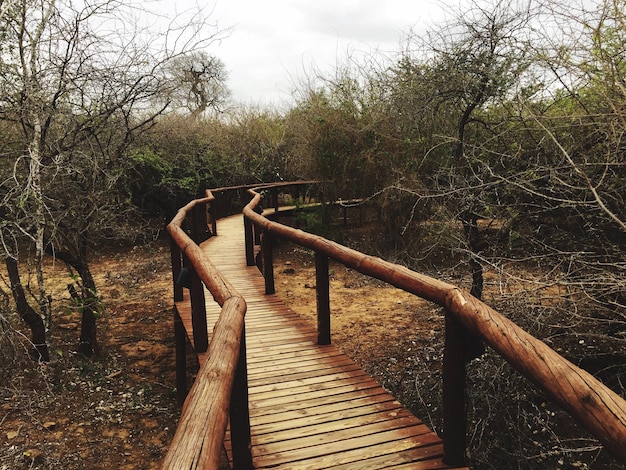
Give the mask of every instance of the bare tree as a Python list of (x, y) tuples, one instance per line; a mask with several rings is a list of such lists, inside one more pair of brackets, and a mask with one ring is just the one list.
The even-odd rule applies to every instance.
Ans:
[[(584, 290), (600, 311), (605, 310), (616, 331), (622, 329), (626, 315), (626, 289), (623, 281), (626, 270), (623, 259), (626, 230), (626, 160), (624, 156), (624, 129), (626, 124), (625, 39), (626, 14), (623, 0), (601, 0), (594, 3), (549, 2), (545, 6), (551, 17), (540, 43), (545, 47), (538, 48), (544, 80), (551, 85), (535, 97), (534, 103), (527, 100), (519, 100), (527, 138), (541, 150), (530, 166), (532, 173), (509, 174), (505, 181), (535, 207), (535, 212), (543, 211), (544, 228), (550, 220), (551, 226), (543, 238), (537, 235), (535, 243), (542, 243), (544, 251), (551, 251), (567, 275), (563, 283), (572, 283)], [(561, 47), (554, 47), (555, 37), (560, 41)]]
[(219, 58), (210, 55), (204, 51), (198, 51), (182, 55), (172, 61), (170, 71), (172, 78), (172, 98), (174, 107), (189, 110), (192, 119), (196, 119), (210, 110), (217, 112), (222, 111), (229, 97), (230, 93), (226, 85), (228, 74), (224, 64)]
[[(371, 197), (390, 201), (383, 210), (402, 214), (384, 221), (406, 239), (403, 260), (423, 268), (454, 266), (454, 276), (459, 275), (458, 261), (472, 260), (472, 293), (481, 296), (482, 268), (488, 269), (486, 299), (569, 358), (623, 393), (626, 296), (625, 233), (626, 164), (624, 149), (626, 46), (623, 0), (564, 2), (549, 0), (539, 10), (537, 2), (476, 2), (475, 7), (456, 16), (450, 25), (423, 39), (414, 35), (399, 60), (380, 78), (387, 83), (376, 104), (385, 114), (363, 127), (361, 117), (372, 113), (371, 104), (349, 93), (354, 82), (335, 82), (303, 103), (298, 112), (312, 114), (313, 157), (322, 163), (342, 161), (340, 150), (351, 156), (361, 153), (380, 165)], [(570, 459), (596, 463), (598, 456), (585, 438), (556, 442), (544, 447), (534, 442), (537, 433), (554, 432), (554, 441), (560, 441), (559, 429), (544, 420), (545, 410), (528, 400), (534, 392), (527, 392), (488, 354), (468, 370), (478, 378), (473, 407), (476, 420), (471, 439), (479, 446), (471, 451), (475, 458), (486, 450), (485, 466), (499, 467), (513, 459), (530, 468), (556, 466), (545, 462)], [(514, 406), (497, 400), (505, 389), (518, 395), (520, 401)], [(360, 128), (374, 137), (361, 148), (355, 146)], [(334, 91), (346, 98), (336, 107)], [(517, 429), (506, 436), (498, 436), (500, 429)], [(385, 181), (380, 180), (395, 174), (395, 182)]]
[(88, 254), (96, 234), (110, 232), (110, 226), (103, 222), (123, 212), (123, 200), (110, 191), (119, 177), (124, 151), (137, 134), (149, 128), (170, 105), (168, 72), (171, 62), (181, 56), (206, 47), (221, 36), (205, 19), (201, 10), (183, 21), (174, 18), (159, 31), (155, 26), (157, 18), (145, 19), (151, 13), (135, 5), (117, 0), (107, 0), (79, 4), (62, 0), (14, 0), (10, 8), (3, 6), (3, 30), (11, 44), (5, 46), (0, 65), (0, 87), (6, 92), (0, 99), (0, 117), (20, 135), (19, 142), (2, 156), (5, 161), (14, 161), (15, 165), (5, 165), (1, 183), (3, 202), (12, 218), (12, 234), (33, 243), (39, 268), (39, 313), (49, 318), (49, 306), (41, 266), (45, 252), (59, 257), (73, 267), (82, 279), (83, 324), (80, 351), (91, 355), (96, 349), (95, 320), (97, 313), (90, 299), (97, 298), (97, 291), (89, 269)]
[[(397, 73), (419, 74), (429, 87), (422, 91), (428, 98), (423, 107), (435, 110), (430, 113), (439, 125), (438, 134), (445, 129), (451, 133), (443, 139), (448, 141), (442, 148), (444, 152), (451, 152), (453, 158), (441, 157), (439, 162), (434, 165), (436, 173), (429, 184), (431, 191), (428, 197), (437, 197), (444, 202), (462, 224), (466, 240), (472, 274), (472, 294), (478, 298), (482, 297), (483, 277), (480, 254), (484, 246), (478, 223), (483, 216), (486, 204), (485, 193), (493, 187), (484, 173), (473, 149), (480, 145), (478, 141), (491, 133), (500, 123), (491, 121), (487, 111), (510, 97), (529, 66), (529, 25), (534, 15), (529, 2), (517, 2), (510, 0), (499, 0), (490, 4), (472, 2), (469, 7), (457, 12), (451, 22), (430, 32), (424, 41), (419, 37), (410, 37), (404, 64)], [(439, 152), (428, 152), (426, 159), (438, 158)], [(415, 60), (422, 61), (423, 65), (410, 67)], [(416, 51), (423, 55), (411, 58)]]

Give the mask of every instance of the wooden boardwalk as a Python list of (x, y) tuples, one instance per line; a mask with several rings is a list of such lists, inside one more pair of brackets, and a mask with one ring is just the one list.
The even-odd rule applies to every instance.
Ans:
[[(410, 413), (374, 380), (334, 346), (318, 346), (316, 328), (288, 307), (276, 295), (264, 295), (264, 281), (257, 268), (246, 266), (242, 215), (221, 219), (218, 223), (218, 236), (210, 239), (201, 246), (211, 260), (247, 301), (246, 330), (252, 454), (255, 468), (322, 469), (332, 468), (351, 469), (395, 468), (416, 469), (434, 469), (451, 468), (442, 463), (443, 446), (440, 438)], [(185, 300), (176, 305), (188, 334), (192, 338), (189, 301)], [(220, 309), (207, 292), (208, 325), (211, 332)], [(230, 443), (227, 438), (226, 447), (230, 455)]]

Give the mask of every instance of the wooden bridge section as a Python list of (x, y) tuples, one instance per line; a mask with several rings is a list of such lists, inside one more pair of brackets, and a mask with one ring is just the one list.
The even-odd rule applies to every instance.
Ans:
[[(333, 345), (317, 345), (317, 329), (280, 301), (276, 295), (265, 295), (265, 280), (256, 266), (246, 266), (243, 217), (238, 214), (218, 221), (218, 235), (201, 244), (201, 248), (224, 276), (246, 300), (247, 310), (245, 321), (247, 354), (249, 401), (253, 464), (255, 468), (399, 468), (428, 469), (451, 468), (442, 462), (443, 450), (441, 439), (424, 424), (409, 412), (375, 381)], [(190, 301), (186, 298), (175, 304), (189, 338), (193, 339)], [(208, 328), (211, 332), (221, 309), (208, 294), (207, 303)], [(225, 445), (232, 461), (230, 440), (227, 434)], [(205, 354), (200, 354), (200, 361), (206, 360)]]
[[(213, 190), (182, 208), (167, 227), (170, 236), (175, 309), (177, 387), (183, 408), (177, 429), (162, 467), (167, 470), (219, 468), (224, 447), (235, 469), (266, 468), (466, 468), (466, 362), (473, 357), (466, 345), (483, 343), (491, 347), (547, 396), (592, 433), (619, 462), (626, 463), (626, 401), (590, 374), (582, 370), (492, 308), (457, 287), (277, 222), (262, 214), (261, 202), (268, 204), (270, 213), (279, 212), (279, 191), (285, 201), (304, 203), (312, 182), (270, 183), (256, 188), (238, 186)], [(329, 259), (439, 305), (446, 312), (442, 372), (442, 440), (402, 406), (330, 342)], [(310, 325), (275, 296), (272, 243), (277, 236), (315, 252), (317, 325)], [(201, 365), (193, 385), (186, 396), (186, 346), (188, 337)], [(219, 217), (245, 205), (242, 215)], [(314, 202), (325, 200), (321, 191)]]

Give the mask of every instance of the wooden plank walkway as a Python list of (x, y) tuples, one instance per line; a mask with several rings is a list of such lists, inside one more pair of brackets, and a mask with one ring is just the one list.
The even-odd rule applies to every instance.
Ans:
[[(275, 295), (264, 295), (264, 281), (257, 268), (246, 266), (242, 215), (221, 219), (218, 223), (218, 235), (201, 245), (211, 260), (247, 301), (246, 331), (252, 452), (255, 468), (321, 469), (373, 469), (377, 468), (434, 469), (451, 468), (442, 463), (443, 446), (439, 437), (409, 412), (373, 379), (333, 345), (318, 346), (315, 327), (290, 309)], [(189, 304), (187, 299), (176, 306), (191, 339), (192, 335)], [(220, 310), (207, 292), (207, 313), (210, 332)], [(227, 439), (225, 446), (230, 456), (230, 443)]]

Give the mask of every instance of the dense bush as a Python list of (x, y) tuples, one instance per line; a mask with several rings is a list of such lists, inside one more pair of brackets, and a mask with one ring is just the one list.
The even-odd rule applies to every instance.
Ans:
[[(547, 341), (559, 340), (564, 354), (601, 375), (623, 395), (624, 349), (626, 325), (626, 163), (623, 131), (626, 124), (624, 0), (598, 0), (578, 9), (569, 2), (551, 1), (549, 7), (510, 0), (472, 3), (472, 7), (451, 15), (452, 21), (422, 35), (408, 34), (403, 49), (394, 55), (349, 58), (334, 74), (302, 86), (296, 104), (286, 112), (237, 107), (223, 114), (190, 116), (160, 112), (143, 120), (131, 102), (115, 104), (120, 90), (104, 89), (100, 114), (94, 112), (89, 86), (84, 87), (86, 109), (70, 111), (62, 101), (36, 107), (15, 107), (21, 92), (2, 102), (0, 172), (0, 189), (3, 241), (21, 238), (63, 258), (76, 269), (86, 268), (89, 248), (138, 236), (143, 218), (156, 219), (159, 227), (189, 200), (203, 195), (205, 188), (296, 179), (324, 180), (327, 199), (356, 198), (366, 201), (373, 230), (358, 243), (360, 247), (425, 270), (451, 266), (483, 286), (483, 271), (505, 285), (513, 281), (535, 285), (523, 305), (504, 296), (487, 300), (521, 314), (516, 320)], [(521, 422), (513, 413), (486, 411), (508, 406), (504, 403), (475, 401), (476, 416), (513, 419), (518, 426), (533, 428), (538, 421), (524, 408)], [(475, 462), (506, 461), (486, 446), (489, 423), (476, 418), (473, 437)], [(481, 372), (494, 377), (482, 394), (495, 398), (503, 388), (517, 387), (517, 380), (494, 361)], [(52, 110), (47, 139), (34, 139), (33, 109)], [(510, 456), (520, 456), (535, 444), (520, 431), (518, 442), (501, 443)], [(41, 144), (37, 174), (26, 156), (34, 143)], [(3, 89), (12, 90), (14, 68), (2, 67)], [(594, 350), (576, 348), (579, 341), (590, 343), (594, 337), (603, 339)], [(326, 224), (325, 213), (308, 216), (320, 231)], [(541, 398), (528, 406), (542, 413)], [(544, 293), (556, 291), (560, 300), (546, 299)], [(55, 100), (69, 92), (64, 81)], [(560, 452), (536, 448), (536, 454)], [(140, 79), (151, 82), (151, 72)], [(136, 100), (147, 99), (140, 90)]]

